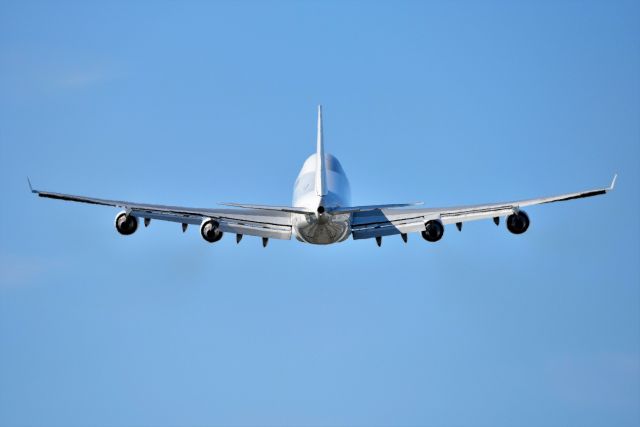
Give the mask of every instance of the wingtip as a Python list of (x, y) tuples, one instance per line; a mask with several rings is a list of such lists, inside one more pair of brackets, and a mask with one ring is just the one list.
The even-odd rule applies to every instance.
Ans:
[(610, 187), (609, 186), (608, 190), (613, 190), (615, 187), (616, 181), (618, 176), (617, 172), (616, 174), (614, 174)]
[(29, 177), (27, 175), (27, 179), (30, 191), (32, 192), (30, 193), (37, 193), (36, 189), (35, 191), (34, 189), (31, 182)]

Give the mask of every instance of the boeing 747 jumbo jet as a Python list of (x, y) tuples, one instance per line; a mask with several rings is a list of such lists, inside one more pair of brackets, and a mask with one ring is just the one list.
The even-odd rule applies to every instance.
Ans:
[(330, 244), (345, 241), (351, 236), (355, 239), (366, 239), (375, 238), (377, 245), (381, 245), (383, 236), (400, 235), (405, 243), (409, 233), (420, 232), (423, 238), (430, 242), (437, 242), (443, 237), (445, 224), (455, 224), (460, 231), (464, 222), (490, 218), (498, 226), (501, 217), (506, 217), (506, 227), (512, 234), (523, 234), (530, 225), (529, 216), (521, 209), (529, 206), (601, 195), (613, 190), (617, 175), (608, 187), (554, 196), (501, 203), (440, 208), (426, 207), (414, 207), (422, 203), (408, 203), (356, 206), (351, 206), (349, 181), (338, 159), (324, 151), (322, 110), (320, 105), (318, 111), (316, 152), (306, 159), (294, 184), (292, 207), (233, 203), (221, 203), (235, 209), (217, 209), (168, 206), (102, 199), (34, 190), (29, 181), (31, 191), (41, 197), (122, 208), (115, 218), (115, 228), (121, 235), (131, 235), (137, 230), (140, 219), (146, 228), (153, 219), (181, 223), (183, 233), (189, 225), (197, 225), (204, 240), (211, 243), (219, 241), (225, 233), (234, 233), (238, 244), (244, 235), (261, 236), (263, 247), (272, 238), (289, 240), (293, 235), (298, 241), (314, 244)]

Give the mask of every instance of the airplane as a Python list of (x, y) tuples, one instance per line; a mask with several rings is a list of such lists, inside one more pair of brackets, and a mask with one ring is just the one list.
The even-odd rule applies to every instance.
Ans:
[(218, 209), (169, 206), (103, 199), (35, 190), (28, 179), (30, 191), (40, 197), (115, 207), (122, 209), (115, 217), (115, 228), (122, 235), (128, 236), (136, 232), (140, 219), (146, 228), (152, 219), (181, 223), (183, 233), (189, 225), (197, 225), (204, 240), (210, 243), (218, 242), (225, 233), (235, 234), (237, 244), (245, 234), (262, 238), (263, 247), (267, 246), (269, 239), (282, 239), (289, 240), (294, 237), (301, 242), (312, 244), (325, 245), (342, 242), (351, 237), (355, 240), (373, 238), (380, 247), (384, 236), (399, 235), (406, 244), (409, 233), (419, 232), (427, 242), (438, 242), (443, 236), (446, 224), (455, 224), (460, 232), (464, 222), (491, 218), (497, 227), (501, 218), (506, 218), (506, 227), (512, 234), (519, 235), (529, 230), (530, 220), (523, 207), (602, 195), (614, 189), (617, 174), (613, 178), (609, 187), (545, 197), (508, 202), (454, 207), (415, 207), (423, 203), (402, 203), (356, 206), (351, 206), (349, 181), (338, 159), (324, 150), (322, 107), (318, 105), (316, 152), (308, 157), (301, 168), (294, 185), (292, 206), (280, 206), (234, 203), (219, 203), (234, 209), (222, 208)]

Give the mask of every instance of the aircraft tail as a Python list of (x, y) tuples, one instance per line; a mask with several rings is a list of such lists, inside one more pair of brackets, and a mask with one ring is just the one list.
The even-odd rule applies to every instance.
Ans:
[(318, 105), (317, 139), (316, 163), (315, 184), (316, 195), (321, 197), (327, 195), (326, 174), (326, 161), (324, 151), (323, 135), (322, 116), (322, 106)]

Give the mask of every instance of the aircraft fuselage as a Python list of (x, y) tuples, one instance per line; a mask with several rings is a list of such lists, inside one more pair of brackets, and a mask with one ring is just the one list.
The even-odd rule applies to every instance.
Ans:
[(346, 240), (350, 234), (350, 214), (331, 214), (325, 211), (329, 208), (343, 207), (350, 206), (350, 186), (346, 175), (339, 161), (332, 154), (325, 154), (325, 195), (318, 195), (315, 183), (317, 167), (317, 154), (313, 154), (307, 158), (295, 182), (294, 187), (292, 206), (307, 208), (317, 213), (313, 214), (293, 214), (292, 220), (293, 232), (299, 241), (314, 244), (330, 244)]

